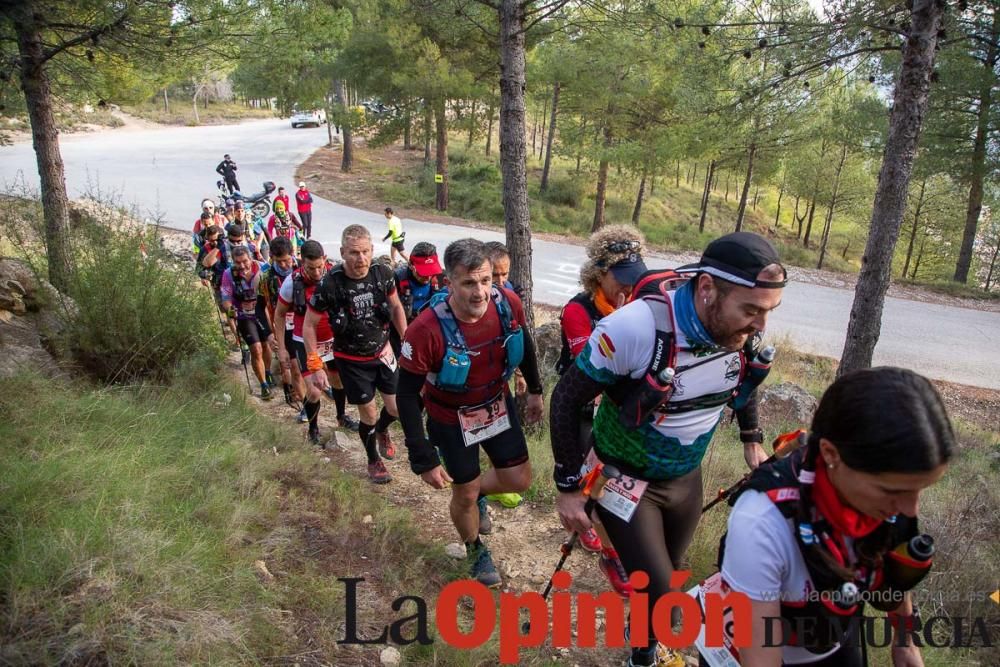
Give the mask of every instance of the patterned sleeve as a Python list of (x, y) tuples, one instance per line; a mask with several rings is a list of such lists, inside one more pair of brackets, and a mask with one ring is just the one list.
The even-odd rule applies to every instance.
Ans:
[(635, 301), (610, 314), (599, 322), (576, 359), (576, 365), (592, 379), (603, 384), (612, 384), (625, 377), (640, 378), (647, 369), (655, 344), (655, 321), (649, 308), (643, 301)]

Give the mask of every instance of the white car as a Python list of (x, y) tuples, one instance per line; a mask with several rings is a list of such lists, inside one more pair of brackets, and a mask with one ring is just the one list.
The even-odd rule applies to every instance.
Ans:
[(292, 128), (296, 128), (300, 126), (307, 126), (311, 125), (316, 127), (320, 126), (326, 122), (326, 115), (325, 111), (321, 109), (316, 110), (300, 111), (294, 112), (291, 118), (291, 124)]

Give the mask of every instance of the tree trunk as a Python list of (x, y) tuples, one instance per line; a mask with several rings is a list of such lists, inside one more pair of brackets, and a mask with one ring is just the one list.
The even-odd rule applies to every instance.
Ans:
[(531, 155), (533, 156), (536, 149), (536, 142), (538, 126), (537, 112), (533, 113), (532, 121), (531, 144)]
[(726, 174), (725, 197), (725, 201), (727, 202), (729, 201), (730, 187), (730, 177), (731, 171), (727, 170)]
[(476, 127), (476, 105), (477, 101), (473, 99), (469, 119), (469, 130), (467, 142), (467, 148), (471, 149), (474, 139), (474, 135)]
[(930, 79), (934, 64), (935, 49), (944, 6), (939, 0), (913, 0), (909, 35), (903, 50), (900, 76), (895, 90), (887, 140), (875, 196), (869, 236), (863, 256), (838, 376), (870, 366), (879, 336), (885, 295), (889, 285), (891, 263), (905, 208), (907, 192), (922, 122), (926, 114)]
[(756, 152), (756, 144), (752, 142), (749, 147), (748, 152), (748, 164), (744, 183), (738, 208), (735, 230), (737, 232), (741, 231), (747, 205), (749, 191), (752, 179), (754, 160)]
[(501, 65), (500, 72), (500, 146), (506, 243), (511, 256), (510, 280), (524, 288), (522, 300), (529, 331), (533, 326), (532, 289), (532, 261), (531, 234), (526, 167), (525, 88), (525, 4), (519, 0), (500, 0), (499, 8)]
[(345, 88), (343, 80), (335, 78), (334, 83), (335, 102), (339, 113), (343, 114), (343, 120), (341, 124), (342, 154), (341, 171), (346, 173), (352, 171), (353, 165), (353, 147), (351, 123), (346, 112), (348, 108), (346, 103)]
[(915, 207), (913, 223), (907, 249), (906, 257), (901, 276), (905, 279), (908, 273), (913, 251), (914, 250), (915, 240), (919, 226), (919, 221), (924, 200), (925, 190), (927, 179), (923, 178), (920, 189), (917, 203)]
[(696, 161), (693, 166), (693, 172), (691, 177), (690, 184), (692, 188), (696, 181), (698, 173), (698, 164)]
[(424, 156), (423, 163), (425, 168), (431, 165), (431, 136), (433, 120), (432, 117), (432, 108), (429, 100), (425, 99), (423, 103), (423, 108), (424, 152)]
[(1000, 54), (997, 43), (1000, 38), (1000, 10), (994, 8), (992, 34), (992, 38), (989, 42), (985, 63), (988, 74), (983, 77), (979, 98), (976, 134), (972, 159), (971, 183), (966, 216), (966, 220), (961, 247), (953, 279), (955, 282), (967, 283), (973, 256), (974, 243), (981, 211), (984, 190), (983, 183), (987, 169), (986, 164), (987, 144), (990, 132), (990, 118), (992, 103), (992, 89), (997, 83), (995, 68)]
[[(548, 121), (548, 97), (544, 101), (542, 119), (541, 128), (541, 132), (545, 134)], [(540, 161), (543, 157), (543, 153), (545, 150), (545, 146), (547, 142), (547, 134), (543, 139), (539, 147), (538, 158)]]
[(998, 233), (995, 246), (993, 251), (985, 284), (985, 291), (989, 292), (991, 287), (996, 266), (998, 254), (1000, 254), (1000, 233)]
[(650, 175), (649, 183), (650, 181), (649, 193), (650, 197), (654, 196), (655, 192), (656, 180), (656, 173), (654, 170)]
[(691, 166), (689, 166), (686, 172), (685, 177), (685, 184), (690, 185), (691, 185), (692, 181), (692, 170)]
[[(436, 209), (440, 211), (446, 211), (449, 205), (448, 178), (448, 141), (446, 111), (446, 100), (440, 99), (435, 103), (434, 107), (436, 134), (436, 167), (435, 171), (436, 193)], [(438, 176), (442, 177), (439, 182)]]
[(832, 224), (832, 222), (839, 194), (839, 189), (843, 167), (845, 163), (847, 155), (847, 145), (842, 145), (842, 153), (835, 173), (835, 177), (831, 199), (822, 235), (820, 253), (817, 268), (822, 270)]
[(198, 110), (198, 106), (197, 102), (198, 96), (202, 89), (202, 86), (195, 81), (194, 84), (195, 88), (192, 100), (194, 119), (195, 125), (200, 125), (200, 119)]
[(794, 221), (797, 225), (797, 239), (800, 239), (802, 234), (805, 215), (799, 216), (799, 211), (800, 195), (796, 195), (793, 215)]
[(73, 269), (69, 209), (65, 178), (53, 108), (53, 102), (46, 64), (42, 35), (35, 21), (33, 3), (18, 3), (12, 8), (11, 15), (13, 26), (16, 33), (20, 60), (19, 73), (30, 121), (33, 145), (38, 168), (44, 222), (49, 282), (60, 291), (68, 292), (71, 287)]
[(546, 191), (548, 187), (551, 164), (552, 150), (556, 125), (560, 88), (560, 82), (556, 81), (553, 87), (552, 112), (549, 121), (548, 136), (547, 134), (543, 170), (540, 187), (540, 191)]
[(404, 144), (403, 149), (405, 151), (409, 151), (413, 148), (411, 139), (412, 127), (412, 116), (410, 111), (406, 111), (404, 119), (404, 123), (403, 140)]
[(779, 189), (779, 193), (776, 206), (775, 229), (778, 229), (780, 226), (780, 221), (781, 205), (784, 189), (786, 182), (787, 175), (787, 171), (783, 173), (783, 178)]
[(609, 162), (607, 152), (612, 145), (612, 131), (609, 125), (605, 125), (604, 132), (604, 145), (605, 151), (600, 161), (599, 166), (597, 186), (595, 201), (595, 209), (591, 232), (593, 233), (600, 229), (605, 223), (605, 211)]
[(925, 233), (922, 239), (914, 265), (913, 271), (910, 277), (911, 280), (916, 280), (917, 274), (923, 257), (926, 244), (929, 235)]
[(760, 187), (759, 182), (755, 187), (755, 192), (752, 207), (754, 211), (756, 211), (759, 198), (759, 191)]
[(851, 240), (849, 238), (847, 242), (845, 245), (841, 255), (842, 259), (846, 261), (848, 252), (851, 244)]
[(633, 211), (631, 220), (634, 225), (638, 225), (645, 191), (647, 172), (646, 168), (644, 168), (642, 174), (635, 204)]
[(716, 161), (711, 159), (707, 172), (701, 203), (699, 225), (699, 233), (704, 232), (711, 185), (715, 173)]
[(816, 197), (818, 193), (815, 189), (807, 211), (807, 222), (803, 239), (803, 246), (808, 249), (810, 239), (813, 220), (816, 207)]
[(485, 155), (490, 156), (491, 152), (494, 121), (495, 107), (492, 100), (492, 92), (491, 95), (491, 100), (488, 113), (488, 122), (486, 143), (485, 150)]
[(165, 86), (162, 91), (163, 95), (164, 112), (169, 114), (169, 106), (168, 91)]

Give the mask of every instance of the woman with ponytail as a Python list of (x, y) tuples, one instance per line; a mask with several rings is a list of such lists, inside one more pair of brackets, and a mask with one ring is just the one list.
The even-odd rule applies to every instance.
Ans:
[[(814, 416), (806, 446), (784, 460), (757, 469), (746, 489), (734, 499), (722, 552), (721, 573), (727, 586), (752, 600), (752, 645), (740, 650), (741, 665), (776, 667), (785, 663), (851, 667), (863, 664), (863, 638), (852, 618), (862, 615), (865, 601), (888, 613), (894, 636), (891, 650), (893, 667), (918, 667), (924, 662), (906, 629), (916, 622), (916, 612), (908, 592), (930, 567), (930, 554), (923, 563), (899, 554), (916, 545), (934, 544), (916, 529), (919, 494), (942, 478), (956, 442), (941, 398), (928, 380), (908, 370), (884, 367), (853, 372), (838, 379), (824, 394)], [(894, 562), (905, 562), (918, 569), (918, 576), (902, 579)], [(815, 632), (800, 632), (810, 626)]]

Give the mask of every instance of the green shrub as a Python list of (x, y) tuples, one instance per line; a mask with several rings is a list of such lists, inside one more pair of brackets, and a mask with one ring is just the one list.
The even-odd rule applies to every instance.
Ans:
[[(77, 247), (77, 268), (71, 291), (78, 307), (71, 329), (71, 344), (77, 361), (96, 378), (106, 382), (160, 381), (169, 377), (179, 362), (198, 354), (205, 364), (220, 364), (223, 352), (217, 317), (210, 293), (199, 286), (188, 269), (175, 267), (166, 256), (157, 251), (159, 244), (152, 234), (128, 234), (107, 231), (98, 238), (84, 233)], [(144, 259), (141, 246), (154, 250)]]
[(550, 180), (546, 191), (540, 193), (545, 200), (551, 203), (576, 208), (580, 206), (588, 194), (589, 188), (589, 181), (579, 177), (570, 177), (568, 178), (554, 178)]

